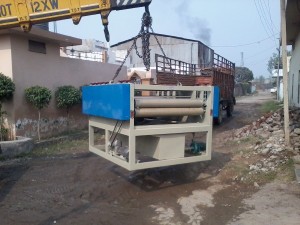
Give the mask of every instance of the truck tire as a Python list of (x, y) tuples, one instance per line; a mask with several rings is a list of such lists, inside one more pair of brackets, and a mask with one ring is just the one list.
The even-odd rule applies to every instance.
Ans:
[(227, 117), (231, 117), (234, 109), (234, 104), (232, 103), (230, 103), (227, 107), (226, 111)]
[(223, 114), (222, 116), (223, 107), (221, 103), (219, 106), (219, 114), (217, 118), (215, 118), (215, 123), (218, 125), (222, 124), (223, 118)]

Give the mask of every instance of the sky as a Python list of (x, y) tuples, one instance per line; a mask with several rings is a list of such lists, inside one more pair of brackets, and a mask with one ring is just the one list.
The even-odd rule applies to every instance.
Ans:
[[(222, 56), (233, 62), (238, 66), (242, 66), (242, 52), (244, 65), (253, 71), (254, 77), (258, 77), (262, 75), (266, 77), (271, 76), (267, 70), (267, 63), (273, 52), (277, 52), (279, 43), (278, 39), (280, 35), (280, 0), (171, 0), (152, 0), (150, 7), (150, 12), (153, 18), (153, 26), (154, 32), (169, 35), (177, 36), (185, 38), (199, 40), (213, 49)], [(143, 8), (112, 11), (109, 17), (109, 27), (111, 39), (110, 43), (111, 45), (136, 36), (140, 30), (141, 20), (144, 10)], [(95, 39), (105, 42), (100, 14), (91, 16), (83, 17), (79, 25), (75, 26), (71, 20), (66, 20), (57, 22), (57, 29), (59, 33), (85, 39)], [(50, 24), (50, 31), (52, 28), (52, 24)]]

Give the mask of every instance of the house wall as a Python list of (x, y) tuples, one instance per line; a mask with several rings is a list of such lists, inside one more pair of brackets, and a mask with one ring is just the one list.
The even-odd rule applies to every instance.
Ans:
[(12, 68), (11, 57), (12, 59), (11, 52), (11, 44), (10, 37), (7, 35), (3, 36), (0, 36), (0, 72), (9, 77), (12, 78)]
[(300, 36), (299, 34), (296, 40), (294, 48), (290, 62), (289, 81), (289, 88), (288, 86), (289, 94), (289, 101), (290, 105), (300, 107), (300, 60)]
[[(30, 52), (28, 49), (28, 38), (19, 36), (11, 36), (11, 51), (13, 80), (16, 85), (13, 102), (14, 108), (14, 118), (13, 122), (16, 129), (16, 135), (32, 137), (37, 137), (37, 124), (38, 112), (33, 106), (26, 102), (24, 95), (24, 90), (29, 87), (37, 85), (44, 86), (52, 90), (52, 99), (48, 108), (42, 110), (42, 116), (41, 133), (42, 137), (57, 135), (67, 130), (67, 119), (65, 110), (55, 108), (54, 93), (57, 87), (65, 85), (71, 85), (78, 87), (94, 82), (110, 81), (119, 66), (110, 64), (60, 57), (59, 45), (54, 43), (46, 43), (47, 53), (45, 54)], [(86, 116), (82, 115), (81, 110), (81, 106), (77, 106), (71, 110), (69, 124), (69, 129), (82, 129), (88, 125)], [(122, 68), (119, 79), (126, 79), (127, 75), (126, 68)]]

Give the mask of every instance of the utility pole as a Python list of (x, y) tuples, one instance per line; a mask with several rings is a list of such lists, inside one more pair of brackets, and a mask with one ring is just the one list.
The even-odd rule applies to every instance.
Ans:
[(277, 99), (279, 102), (280, 98), (279, 92), (280, 90), (280, 60), (281, 62), (280, 57), (280, 46), (281, 44), (280, 39), (279, 37), (279, 41), (278, 54), (278, 63), (277, 70), (278, 68), (277, 73)]
[(288, 83), (287, 62), (287, 44), (286, 23), (286, 0), (281, 0), (281, 37), (282, 43), (281, 41), (282, 47), (282, 55), (283, 75), (283, 82), (284, 102), (284, 123), (285, 141), (287, 146), (290, 146), (290, 139), (289, 118), (289, 108), (288, 87)]
[(241, 67), (244, 67), (244, 52), (241, 52)]
[(56, 33), (57, 33), (57, 22), (55, 20), (53, 23), (53, 32)]

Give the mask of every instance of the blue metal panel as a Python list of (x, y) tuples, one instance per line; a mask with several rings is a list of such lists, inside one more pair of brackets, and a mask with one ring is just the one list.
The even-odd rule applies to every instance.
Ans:
[(219, 110), (220, 94), (220, 88), (218, 86), (214, 86), (214, 92), (213, 107), (213, 116), (214, 118), (218, 118), (219, 114)]
[(122, 121), (130, 120), (130, 84), (108, 84), (110, 85), (88, 86), (83, 87), (82, 92), (82, 99), (83, 113), (91, 116), (95, 116), (113, 119), (118, 120), (124, 120)]

